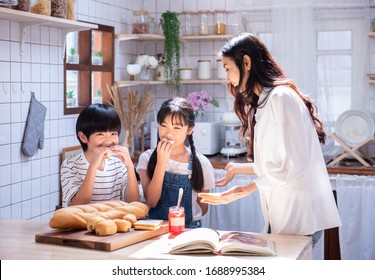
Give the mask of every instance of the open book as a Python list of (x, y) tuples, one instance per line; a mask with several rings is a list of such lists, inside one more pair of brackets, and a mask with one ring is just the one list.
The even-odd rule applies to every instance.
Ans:
[(234, 232), (227, 232), (220, 236), (219, 232), (208, 228), (198, 228), (196, 229), (189, 230), (176, 236), (171, 242), (171, 248), (169, 252), (171, 254), (193, 254), (208, 253), (232, 255), (251, 255), (266, 256), (277, 255), (273, 241), (265, 236), (256, 233)]

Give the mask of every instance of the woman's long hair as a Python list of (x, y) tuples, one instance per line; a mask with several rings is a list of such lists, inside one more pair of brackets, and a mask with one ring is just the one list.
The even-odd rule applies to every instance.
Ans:
[[(157, 121), (160, 126), (163, 123), (166, 117), (170, 115), (173, 124), (178, 123), (185, 125), (188, 125), (189, 128), (193, 128), (195, 125), (195, 114), (193, 108), (189, 102), (185, 98), (179, 97), (167, 100), (163, 103), (157, 115)], [(202, 167), (200, 162), (196, 154), (196, 150), (194, 144), (193, 137), (193, 133), (187, 136), (192, 154), (192, 172), (190, 181), (193, 189), (198, 192), (203, 190), (204, 183), (204, 179)], [(155, 168), (157, 161), (157, 149), (155, 149), (152, 154), (149, 161), (147, 168), (147, 172), (150, 179), (153, 177)], [(158, 143), (160, 140), (159, 135), (158, 137)]]
[[(243, 33), (233, 38), (224, 45), (219, 54), (225, 57), (229, 57), (233, 59), (240, 72), (240, 78), (239, 85), (235, 87), (228, 83), (228, 91), (235, 97), (234, 110), (242, 124), (241, 128), (243, 136), (249, 140), (248, 156), (253, 159), (254, 150), (253, 148), (255, 117), (256, 110), (267, 101), (267, 97), (258, 105), (259, 96), (254, 91), (255, 87), (268, 88), (273, 88), (279, 85), (284, 85), (293, 89), (303, 101), (309, 111), (318, 135), (319, 141), (324, 144), (326, 136), (322, 122), (317, 115), (317, 108), (310, 98), (301, 92), (292, 80), (287, 79), (281, 67), (277, 64), (264, 44), (259, 38), (249, 33)], [(251, 68), (249, 77), (246, 83), (246, 88), (244, 92), (240, 92), (240, 86), (242, 83), (244, 76), (243, 58), (247, 54), (251, 60)]]

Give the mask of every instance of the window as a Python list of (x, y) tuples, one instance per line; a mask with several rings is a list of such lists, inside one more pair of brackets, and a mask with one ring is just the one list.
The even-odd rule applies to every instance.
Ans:
[(357, 108), (364, 109), (364, 99), (363, 76), (364, 70), (362, 64), (357, 62), (364, 60), (363, 43), (363, 33), (360, 27), (363, 19), (352, 18), (333, 19), (322, 19), (316, 22), (317, 32), (317, 76), (318, 98), (319, 110), (326, 115), (325, 125), (333, 127), (335, 121), (341, 113), (347, 110)]
[(64, 114), (78, 114), (87, 106), (94, 103), (106, 103), (109, 97), (109, 93), (107, 89), (107, 85), (111, 86), (114, 81), (114, 46), (113, 42), (114, 36), (114, 27), (102, 25), (98, 25), (99, 29), (68, 33), (66, 44), (66, 53), (64, 67), (65, 78), (64, 87)]

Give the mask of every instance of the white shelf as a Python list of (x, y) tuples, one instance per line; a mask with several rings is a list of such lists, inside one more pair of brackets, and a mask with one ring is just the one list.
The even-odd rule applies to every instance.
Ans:
[(86, 30), (97, 29), (99, 25), (81, 22), (42, 15), (26, 12), (0, 7), (0, 19), (18, 22), (20, 23), (21, 45), (21, 55), (23, 49), (25, 28), (29, 26), (38, 25), (49, 27), (57, 28), (62, 30), (62, 43), (65, 44), (65, 39), (66, 35), (70, 32)]
[(375, 32), (369, 32), (366, 34), (370, 37), (375, 37)]
[[(115, 37), (119, 42), (123, 41), (132, 40), (143, 42), (154, 41), (164, 41), (165, 37), (161, 35), (153, 34), (116, 34)], [(212, 35), (190, 36), (181, 36), (180, 39), (182, 41), (198, 41), (211, 40), (209, 41), (216, 40), (226, 40), (231, 38), (235, 35), (229, 34), (227, 35)]]
[[(115, 81), (115, 84), (120, 87), (125, 87), (141, 85), (162, 85), (167, 83), (164, 81)], [(213, 80), (209, 79), (211, 80), (181, 80), (180, 83), (183, 84), (226, 84), (225, 80)]]

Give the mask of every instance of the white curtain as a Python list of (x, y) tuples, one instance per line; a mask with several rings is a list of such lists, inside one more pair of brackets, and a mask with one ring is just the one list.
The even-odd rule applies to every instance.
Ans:
[(341, 259), (346, 260), (375, 260), (375, 187), (375, 177), (358, 176), (338, 175), (336, 181), (336, 185), (338, 208), (341, 217), (342, 225), (339, 229), (339, 237), (340, 243)]
[[(232, 203), (224, 205), (220, 205), (210, 206), (208, 212), (204, 217), (202, 221), (202, 227), (208, 227), (219, 230), (240, 231), (261, 232), (264, 226), (264, 221), (261, 209), (259, 196), (258, 192), (256, 192)], [(237, 175), (226, 187), (216, 187), (210, 192), (222, 192), (233, 186), (248, 184), (256, 177), (248, 175)], [(215, 181), (226, 175), (226, 171), (222, 169), (215, 169)]]
[(273, 53), (279, 63), (283, 68), (287, 76), (295, 81), (298, 87), (306, 93), (315, 98), (316, 94), (316, 79), (315, 44), (313, 12), (313, 0), (272, 0), (272, 13)]

